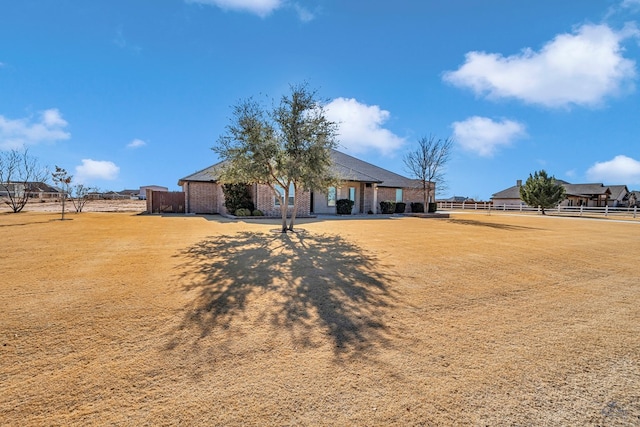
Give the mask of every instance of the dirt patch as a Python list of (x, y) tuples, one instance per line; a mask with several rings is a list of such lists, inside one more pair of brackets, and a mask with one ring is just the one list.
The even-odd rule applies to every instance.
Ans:
[[(142, 212), (146, 211), (146, 200), (139, 200), (126, 199), (122, 200), (91, 200), (86, 203), (82, 210), (83, 213), (88, 212)], [(62, 209), (61, 201), (37, 201), (29, 202), (23, 209), (24, 212), (57, 212), (61, 213)], [(71, 202), (67, 201), (65, 205), (65, 213), (75, 214), (75, 208)], [(0, 213), (5, 212), (10, 212), (9, 207), (3, 203), (0, 207)]]
[(639, 224), (492, 215), (454, 215), (449, 219), (400, 218), (340, 221), (301, 219), (299, 233), (283, 235), (271, 232), (278, 220), (242, 221), (213, 216), (140, 215), (135, 212), (72, 214), (63, 222), (57, 213), (26, 212), (21, 214), (0, 214), (2, 236), (0, 336), (0, 425), (170, 424), (226, 425), (640, 425), (640, 286), (637, 272)]

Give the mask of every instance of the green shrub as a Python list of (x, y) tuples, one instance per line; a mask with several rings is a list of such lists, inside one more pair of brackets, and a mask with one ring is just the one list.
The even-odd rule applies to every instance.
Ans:
[(235, 216), (251, 216), (251, 212), (249, 209), (245, 208), (240, 208), (235, 211)]
[(395, 211), (396, 202), (392, 201), (381, 201), (380, 203), (381, 213), (384, 214), (393, 214)]
[(255, 208), (253, 201), (252, 203), (249, 187), (245, 184), (224, 184), (222, 188), (225, 199), (224, 204), (228, 212), (235, 212), (239, 209), (245, 208), (252, 212)]
[(253, 209), (252, 216), (264, 216), (263, 212), (260, 210), (256, 210), (258, 209), (254, 210)]
[(437, 210), (437, 203), (433, 202), (435, 203), (429, 203), (428, 206), (428, 212), (431, 213), (435, 213)]
[(336, 201), (336, 210), (337, 214), (342, 215), (349, 215), (351, 214), (354, 203), (354, 201), (347, 199), (340, 199)]
[(413, 202), (410, 204), (411, 208), (411, 212), (416, 213), (424, 213), (424, 203), (420, 202)]
[(406, 203), (404, 202), (396, 202), (394, 213), (404, 213), (406, 208)]

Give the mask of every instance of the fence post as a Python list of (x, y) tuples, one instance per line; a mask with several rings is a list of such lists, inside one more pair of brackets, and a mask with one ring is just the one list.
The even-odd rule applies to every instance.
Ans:
[(634, 206), (634, 209), (633, 218), (636, 218), (637, 206)]
[(560, 214), (560, 203), (557, 208), (557, 213)]
[(523, 209), (523, 205), (521, 202), (519, 209), (519, 210), (521, 213)]
[(582, 216), (584, 208), (584, 205), (580, 205), (580, 216)]
[(609, 206), (605, 205), (605, 217), (608, 216), (608, 207)]
[(504, 203), (503, 206), (503, 211), (506, 211), (506, 203)]
[(477, 201), (474, 205), (474, 209), (477, 210), (478, 209), (477, 205)]

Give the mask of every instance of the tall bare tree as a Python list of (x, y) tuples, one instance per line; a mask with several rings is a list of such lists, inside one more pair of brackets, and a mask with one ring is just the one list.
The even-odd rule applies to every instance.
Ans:
[(65, 210), (65, 206), (66, 200), (70, 192), (72, 178), (65, 169), (61, 168), (56, 165), (55, 168), (55, 172), (52, 173), (52, 180), (62, 191), (61, 197), (62, 205), (61, 220), (64, 220)]
[[(322, 105), (317, 96), (316, 91), (310, 90), (306, 84), (290, 86), (291, 94), (282, 97), (278, 105), (268, 110), (251, 98), (233, 107), (233, 118), (227, 128), (227, 133), (219, 138), (217, 145), (212, 148), (224, 161), (220, 174), (220, 182), (227, 183), (264, 184), (269, 186), (280, 203), (282, 222), (282, 232), (293, 231), (299, 200), (299, 196), (302, 191), (325, 187), (334, 181), (331, 176), (331, 149), (336, 148), (337, 125), (327, 119)], [(291, 187), (294, 191), (294, 204), (289, 224), (287, 225), (288, 202)]]
[(444, 139), (437, 138), (431, 134), (429, 137), (423, 137), (418, 140), (418, 147), (413, 151), (406, 154), (403, 160), (407, 170), (413, 178), (419, 181), (423, 194), (425, 212), (427, 211), (434, 183), (436, 189), (444, 185), (444, 181), (445, 175), (443, 169), (446, 164), (450, 159), (453, 146), (453, 139), (449, 137)]
[(40, 166), (37, 159), (29, 154), (27, 148), (21, 151), (15, 150), (0, 152), (0, 188), (6, 198), (5, 202), (11, 209), (15, 213), (21, 212), (29, 200), (33, 195), (36, 183), (47, 181), (48, 173), (45, 168)]

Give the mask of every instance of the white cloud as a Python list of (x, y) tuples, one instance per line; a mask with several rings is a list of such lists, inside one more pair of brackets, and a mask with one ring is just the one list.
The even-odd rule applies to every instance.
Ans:
[(312, 12), (296, 3), (293, 6), (298, 15), (298, 18), (303, 22), (309, 22), (316, 18), (315, 17), (315, 16)]
[(584, 25), (571, 34), (560, 34), (537, 52), (527, 48), (519, 54), (506, 57), (496, 53), (470, 52), (466, 54), (466, 61), (458, 70), (445, 73), (443, 79), (456, 86), (469, 88), (479, 95), (486, 95), (490, 98), (515, 98), (528, 103), (552, 107), (564, 107), (572, 105), (593, 106), (600, 104), (608, 96), (616, 95), (633, 88), (633, 81), (636, 77), (635, 62), (623, 57), (622, 41), (628, 38), (640, 36), (638, 30), (631, 24), (620, 32), (616, 32), (606, 25)]
[(261, 17), (265, 17), (283, 5), (283, 0), (184, 0), (188, 3), (197, 3), (217, 6), (222, 9), (227, 10), (243, 11), (255, 14)]
[(510, 120), (495, 121), (485, 117), (474, 116), (462, 121), (452, 123), (454, 141), (455, 140), (463, 149), (474, 152), (483, 157), (491, 157), (501, 146), (509, 146), (516, 139), (526, 136), (525, 126), (518, 122)]
[(120, 48), (123, 49), (129, 50), (135, 53), (139, 53), (142, 49), (141, 47), (133, 44), (128, 41), (124, 34), (123, 28), (121, 26), (116, 29), (116, 34), (113, 40), (113, 43)]
[(0, 114), (0, 150), (19, 149), (27, 145), (32, 145), (44, 142), (53, 142), (70, 138), (70, 133), (66, 132), (64, 129), (68, 124), (57, 109), (49, 109), (40, 113), (39, 119), (35, 120), (31, 118), (15, 119), (8, 119)]
[(109, 180), (115, 180), (118, 176), (120, 168), (110, 161), (101, 161), (89, 159), (82, 159), (82, 164), (75, 167), (76, 172), (75, 177), (76, 181), (80, 183), (85, 183), (94, 179)]
[(623, 155), (618, 155), (611, 160), (602, 162), (596, 162), (592, 167), (588, 169), (586, 175), (589, 180), (606, 183), (614, 185), (616, 184), (635, 185), (640, 184), (640, 161), (634, 159)]
[(621, 7), (624, 8), (628, 8), (632, 9), (636, 8), (640, 8), (640, 0), (623, 0), (621, 4)]
[(339, 124), (338, 138), (342, 146), (353, 153), (363, 153), (372, 149), (377, 150), (383, 154), (392, 154), (405, 143), (405, 139), (398, 136), (381, 126), (391, 117), (389, 111), (383, 110), (377, 105), (372, 106), (360, 103), (353, 98), (349, 99), (340, 97), (333, 100), (326, 106), (326, 118)]
[(137, 148), (142, 147), (146, 145), (146, 142), (140, 139), (136, 139), (138, 138), (134, 139), (128, 144), (127, 143), (127, 148)]

